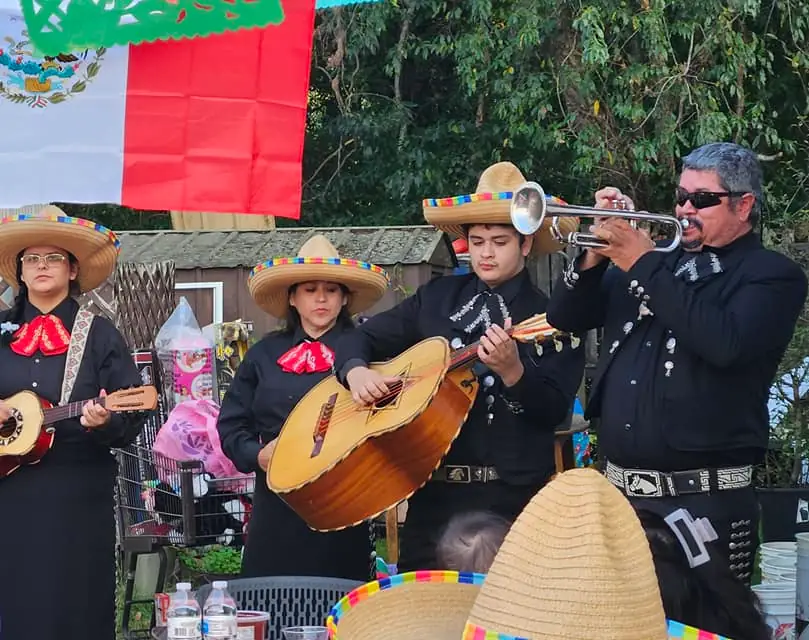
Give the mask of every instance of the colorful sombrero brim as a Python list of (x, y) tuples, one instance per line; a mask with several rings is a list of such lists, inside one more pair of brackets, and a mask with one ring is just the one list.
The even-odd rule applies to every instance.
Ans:
[[(476, 224), (511, 224), (510, 209), (513, 192), (484, 192), (446, 198), (432, 198), (423, 200), (423, 213), (427, 222), (455, 237), (464, 237), (463, 225)], [(548, 217), (534, 237), (533, 253), (538, 254), (554, 253), (564, 248), (564, 245), (556, 240), (550, 232), (551, 221)], [(559, 227), (565, 235), (578, 229), (578, 222), (575, 218), (565, 217), (559, 219)], [(566, 204), (562, 199), (546, 194), (547, 199), (556, 204)]]
[[(668, 640), (731, 640), (731, 639), (674, 621), (667, 621), (667, 628)], [(465, 627), (461, 640), (536, 640), (536, 638), (519, 637), (487, 631), (469, 622)], [(569, 637), (576, 637), (575, 630)]]
[[(333, 606), (327, 620), (330, 640), (411, 640), (419, 638), (434, 640), (539, 640), (535, 637), (519, 637), (486, 630), (466, 621), (486, 575), (448, 571), (419, 571), (396, 575), (362, 585), (345, 596)], [(726, 637), (673, 621), (667, 621), (668, 640), (731, 640)], [(575, 630), (571, 630), (570, 638), (580, 637)]]
[(284, 317), (288, 309), (289, 288), (296, 284), (311, 281), (327, 281), (339, 283), (348, 288), (351, 293), (348, 309), (352, 315), (366, 310), (382, 298), (389, 285), (389, 278), (386, 272), (376, 265), (352, 259), (337, 258), (296, 257), (272, 259), (258, 265), (252, 270), (248, 280), (248, 288), (257, 305), (273, 316), (279, 318)]
[(30, 246), (43, 245), (52, 245), (74, 254), (79, 264), (78, 283), (83, 293), (99, 286), (113, 273), (120, 250), (120, 242), (114, 232), (101, 225), (88, 220), (61, 215), (61, 210), (56, 207), (46, 207), (40, 215), (18, 214), (0, 218), (0, 277), (15, 289), (19, 287), (16, 276), (18, 254)]
[(356, 589), (340, 600), (332, 609), (327, 621), (331, 640), (412, 640), (418, 638), (434, 640), (460, 640), (468, 615), (485, 577), (479, 574), (444, 571), (420, 571), (401, 574), (366, 584)]

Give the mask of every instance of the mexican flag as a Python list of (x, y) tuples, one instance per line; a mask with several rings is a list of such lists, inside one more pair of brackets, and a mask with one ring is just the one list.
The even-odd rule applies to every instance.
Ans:
[(31, 43), (17, 0), (0, 0), (0, 121), (3, 127), (0, 148), (0, 207), (11, 208), (39, 202), (114, 203), (141, 209), (263, 214), (298, 219), (301, 196), (301, 172), (315, 0), (284, 0), (284, 20), (280, 25), (188, 40), (63, 52), (57, 56), (44, 56)]

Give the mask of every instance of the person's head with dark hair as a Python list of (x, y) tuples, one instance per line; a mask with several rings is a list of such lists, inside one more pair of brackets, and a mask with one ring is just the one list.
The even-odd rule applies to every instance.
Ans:
[(302, 328), (313, 338), (336, 326), (343, 329), (354, 327), (354, 323), (347, 307), (347, 303), (350, 298), (350, 293), (347, 287), (336, 282), (320, 281), (310, 281), (291, 285), (288, 290), (290, 304), (287, 310), (282, 332), (293, 333)]
[(734, 575), (723, 558), (716, 558), (692, 568), (685, 548), (664, 518), (657, 514), (646, 510), (638, 509), (637, 514), (645, 531), (651, 550), (664, 607), (667, 618), (736, 640), (770, 640), (771, 632), (760, 609), (758, 599), (754, 592)]
[(466, 572), (487, 573), (511, 525), (509, 521), (499, 515), (486, 511), (477, 511), (458, 515), (449, 522), (439, 541), (436, 553), (439, 566), (443, 569)]
[(352, 259), (342, 258), (326, 236), (318, 234), (308, 239), (301, 247), (297, 256), (272, 259), (255, 266), (248, 280), (248, 289), (256, 304), (270, 315), (285, 322), (279, 332), (293, 334), (302, 329), (309, 338), (318, 339), (335, 327), (344, 330), (354, 327), (352, 316), (367, 310), (382, 298), (389, 286), (389, 279), (385, 271), (376, 265)]
[[(68, 296), (77, 297), (82, 293), (77, 278), (79, 267), (78, 261), (73, 254), (58, 247), (46, 245), (28, 247), (16, 254), (16, 280), (18, 287), (13, 306), (8, 316), (10, 321), (17, 324), (22, 324), (26, 303), (30, 301), (38, 307), (53, 307)], [(50, 311), (50, 308), (43, 308), (42, 311)]]

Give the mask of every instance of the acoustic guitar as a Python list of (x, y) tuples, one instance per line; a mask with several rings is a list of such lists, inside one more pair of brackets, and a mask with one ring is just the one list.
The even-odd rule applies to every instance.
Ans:
[[(477, 359), (478, 342), (453, 352), (445, 337), (424, 339), (391, 361), (370, 364), (371, 368), (386, 376), (396, 376), (399, 382), (389, 385), (389, 395), (369, 407), (356, 404), (349, 391), (332, 376), (313, 387), (291, 411), (280, 432), (267, 472), (268, 487), (285, 501), (313, 530), (328, 531), (349, 527), (376, 516), (407, 498), (428, 481), (457, 437), (473, 405), (478, 389), (478, 381), (470, 369)], [(541, 355), (544, 341), (553, 340), (556, 349), (561, 351), (563, 334), (549, 325), (543, 313), (530, 318), (509, 330), (511, 337), (519, 342), (536, 344), (537, 353)], [(578, 339), (570, 337), (571, 347), (578, 347)]]
[[(11, 417), (0, 425), (0, 478), (5, 478), (23, 465), (37, 464), (52, 447), (55, 433), (54, 423), (67, 419), (81, 417), (83, 407), (89, 400), (78, 401), (59, 406), (54, 406), (31, 391), (22, 391), (3, 401), (11, 409)], [(138, 388), (123, 389), (92, 400), (112, 412), (152, 411), (157, 405), (158, 395), (154, 386), (143, 386)]]

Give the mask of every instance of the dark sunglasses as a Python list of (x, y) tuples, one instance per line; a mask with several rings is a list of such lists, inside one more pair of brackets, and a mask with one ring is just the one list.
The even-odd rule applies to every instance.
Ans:
[(715, 206), (721, 203), (723, 197), (739, 197), (744, 195), (749, 192), (705, 192), (701, 191), (693, 192), (689, 192), (678, 186), (675, 193), (675, 201), (678, 206), (683, 206), (690, 201), (694, 208), (698, 210)]

